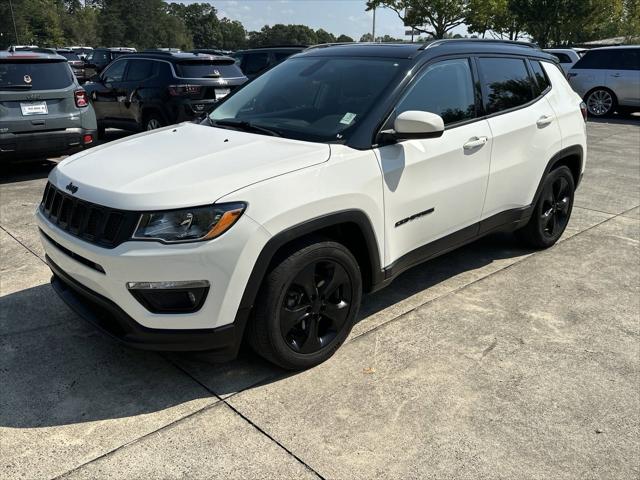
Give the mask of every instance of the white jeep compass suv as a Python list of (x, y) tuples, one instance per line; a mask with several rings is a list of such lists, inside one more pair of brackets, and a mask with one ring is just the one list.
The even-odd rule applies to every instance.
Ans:
[(245, 338), (260, 355), (286, 369), (303, 369), (327, 360), (346, 339), (355, 321), (363, 292), (375, 291), (412, 266), (495, 231), (513, 231), (533, 248), (548, 248), (558, 240), (570, 219), (575, 191), (584, 170), (586, 153), (585, 112), (579, 96), (572, 90), (553, 56), (528, 46), (496, 41), (442, 41), (425, 44), (350, 44), (311, 49), (294, 56), (229, 96), (201, 124), (183, 123), (103, 145), (64, 160), (51, 173), (37, 217), (55, 289), (71, 307), (102, 330), (134, 347), (161, 350), (209, 350), (223, 359), (233, 358)]

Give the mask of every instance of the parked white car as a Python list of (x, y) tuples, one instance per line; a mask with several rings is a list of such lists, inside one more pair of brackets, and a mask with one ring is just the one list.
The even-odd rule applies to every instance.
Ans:
[(584, 57), (571, 68), (568, 74), (569, 83), (578, 94), (583, 97), (588, 109), (589, 114), (598, 117), (608, 116), (618, 109), (640, 109), (640, 45), (630, 45), (628, 46), (606, 47), (594, 49), (587, 52)]
[(584, 49), (577, 49), (567, 48), (565, 49), (545, 49), (544, 51), (553, 55), (557, 58), (560, 65), (562, 69), (566, 75), (570, 69), (581, 57), (584, 53)]
[(362, 294), (382, 288), (407, 269), (494, 231), (515, 231), (530, 247), (547, 248), (558, 240), (567, 225), (586, 160), (585, 111), (552, 56), (532, 47), (496, 41), (442, 41), (421, 46), (409, 44), (342, 45), (310, 50), (294, 56), (225, 98), (202, 124), (183, 123), (117, 141), (65, 159), (51, 173), (37, 218), (55, 289), (70, 306), (107, 333), (135, 347), (164, 350), (214, 350), (222, 360), (234, 357), (244, 337), (261, 356), (287, 369), (305, 369), (328, 359), (347, 338), (356, 318)]

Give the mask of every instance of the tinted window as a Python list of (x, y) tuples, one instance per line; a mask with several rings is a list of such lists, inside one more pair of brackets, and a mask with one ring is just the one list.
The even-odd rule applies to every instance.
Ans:
[(449, 124), (475, 117), (475, 101), (472, 77), (468, 59), (456, 59), (443, 61), (429, 66), (424, 73), (420, 76), (407, 94), (400, 102), (396, 110), (397, 114), (410, 110), (426, 111), (440, 115), (443, 119), (445, 124)]
[(127, 81), (138, 81), (146, 79), (150, 77), (154, 74), (154, 68), (155, 62), (148, 60), (129, 60), (129, 68), (127, 74)]
[(114, 63), (107, 68), (102, 75), (102, 77), (105, 83), (118, 82), (122, 81), (126, 64), (126, 60), (122, 60)]
[(480, 58), (481, 76), (488, 95), (486, 108), (488, 113), (493, 113), (520, 106), (532, 100), (534, 83), (529, 75), (524, 60), (512, 58)]
[(36, 63), (18, 62), (0, 62), (0, 90), (6, 89), (45, 90), (49, 90), (65, 88), (72, 84), (74, 78), (69, 66), (66, 62), (61, 61), (59, 62), (40, 62)]
[(530, 63), (536, 83), (535, 92), (537, 96), (543, 93), (546, 89), (550, 87), (550, 83), (545, 71), (544, 71), (543, 67), (539, 61), (530, 61)]
[(267, 68), (269, 63), (269, 52), (259, 52), (257, 53), (247, 54), (247, 57), (245, 61), (244, 72), (246, 74), (256, 74)]
[(604, 51), (597, 51), (593, 50), (586, 53), (579, 61), (574, 64), (572, 68), (579, 69), (603, 69), (608, 68), (607, 65), (608, 63), (607, 58), (610, 52)]
[(640, 56), (639, 54), (640, 50), (630, 49), (618, 49), (609, 51), (610, 56), (609, 59), (609, 68), (623, 70), (640, 70)]
[(567, 54), (563, 53), (555, 52), (551, 52), (551, 54), (558, 58), (559, 62), (562, 63), (572, 63), (572, 61), (570, 57)]
[(276, 62), (279, 63), (285, 60), (295, 52), (275, 52), (274, 54)]
[(230, 78), (241, 77), (243, 75), (239, 67), (234, 63), (224, 63), (208, 61), (199, 61), (197, 62), (190, 62), (178, 63), (176, 66), (176, 70), (179, 77), (186, 78), (216, 78), (220, 77), (225, 78)]
[(68, 60), (75, 61), (80, 60), (80, 59), (77, 54), (70, 52), (57, 52), (58, 54), (63, 56), (64, 57)]
[(210, 116), (211, 120), (232, 119), (251, 122), (256, 125), (272, 129), (287, 138), (324, 142), (347, 139), (353, 129), (369, 112), (407, 72), (407, 60), (379, 58), (319, 57), (292, 58), (270, 70), (236, 92), (217, 107)]
[(108, 57), (107, 52), (103, 51), (96, 51), (92, 54), (91, 58), (94, 63), (105, 63), (110, 61), (110, 57)]

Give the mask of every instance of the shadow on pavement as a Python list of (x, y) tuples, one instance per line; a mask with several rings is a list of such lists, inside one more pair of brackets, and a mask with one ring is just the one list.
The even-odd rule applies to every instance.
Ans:
[(636, 125), (640, 125), (640, 112), (635, 112), (631, 113), (626, 112), (622, 113), (618, 113), (614, 115), (608, 117), (602, 118), (598, 118), (591, 116), (588, 117), (588, 122), (593, 123), (616, 124)]
[(55, 162), (44, 159), (38, 160), (30, 160), (13, 162), (0, 165), (0, 184), (14, 183), (39, 179), (46, 178), (51, 170), (56, 166)]
[[(210, 397), (212, 392), (221, 397), (258, 385), (277, 381), (290, 374), (272, 366), (244, 348), (237, 360), (224, 364), (215, 364), (207, 361), (206, 354), (160, 354), (126, 348), (95, 330), (75, 315), (58, 299), (50, 286), (45, 284), (0, 297), (0, 427), (35, 428), (141, 415), (155, 412), (199, 398)], [(511, 235), (494, 235), (410, 270), (401, 276), (385, 290), (365, 297), (361, 312), (361, 319), (463, 272), (480, 268), (496, 260), (528, 253), (516, 247)], [(29, 324), (20, 329), (20, 318), (30, 318)]]

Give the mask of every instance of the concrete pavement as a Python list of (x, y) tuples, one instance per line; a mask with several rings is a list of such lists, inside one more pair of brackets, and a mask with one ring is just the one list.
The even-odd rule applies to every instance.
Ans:
[(489, 237), (407, 272), (385, 290), (365, 298), (360, 320), (348, 341), (329, 362), (307, 372), (286, 375), (245, 350), (236, 362), (220, 365), (211, 364), (204, 355), (165, 355), (124, 349), (85, 325), (52, 292), (32, 216), (41, 196), (50, 163), (14, 171), (0, 179), (0, 478), (345, 478), (637, 478), (640, 474), (640, 121), (629, 120), (589, 123), (589, 163), (568, 230), (558, 245), (544, 252), (523, 251), (508, 234)]

